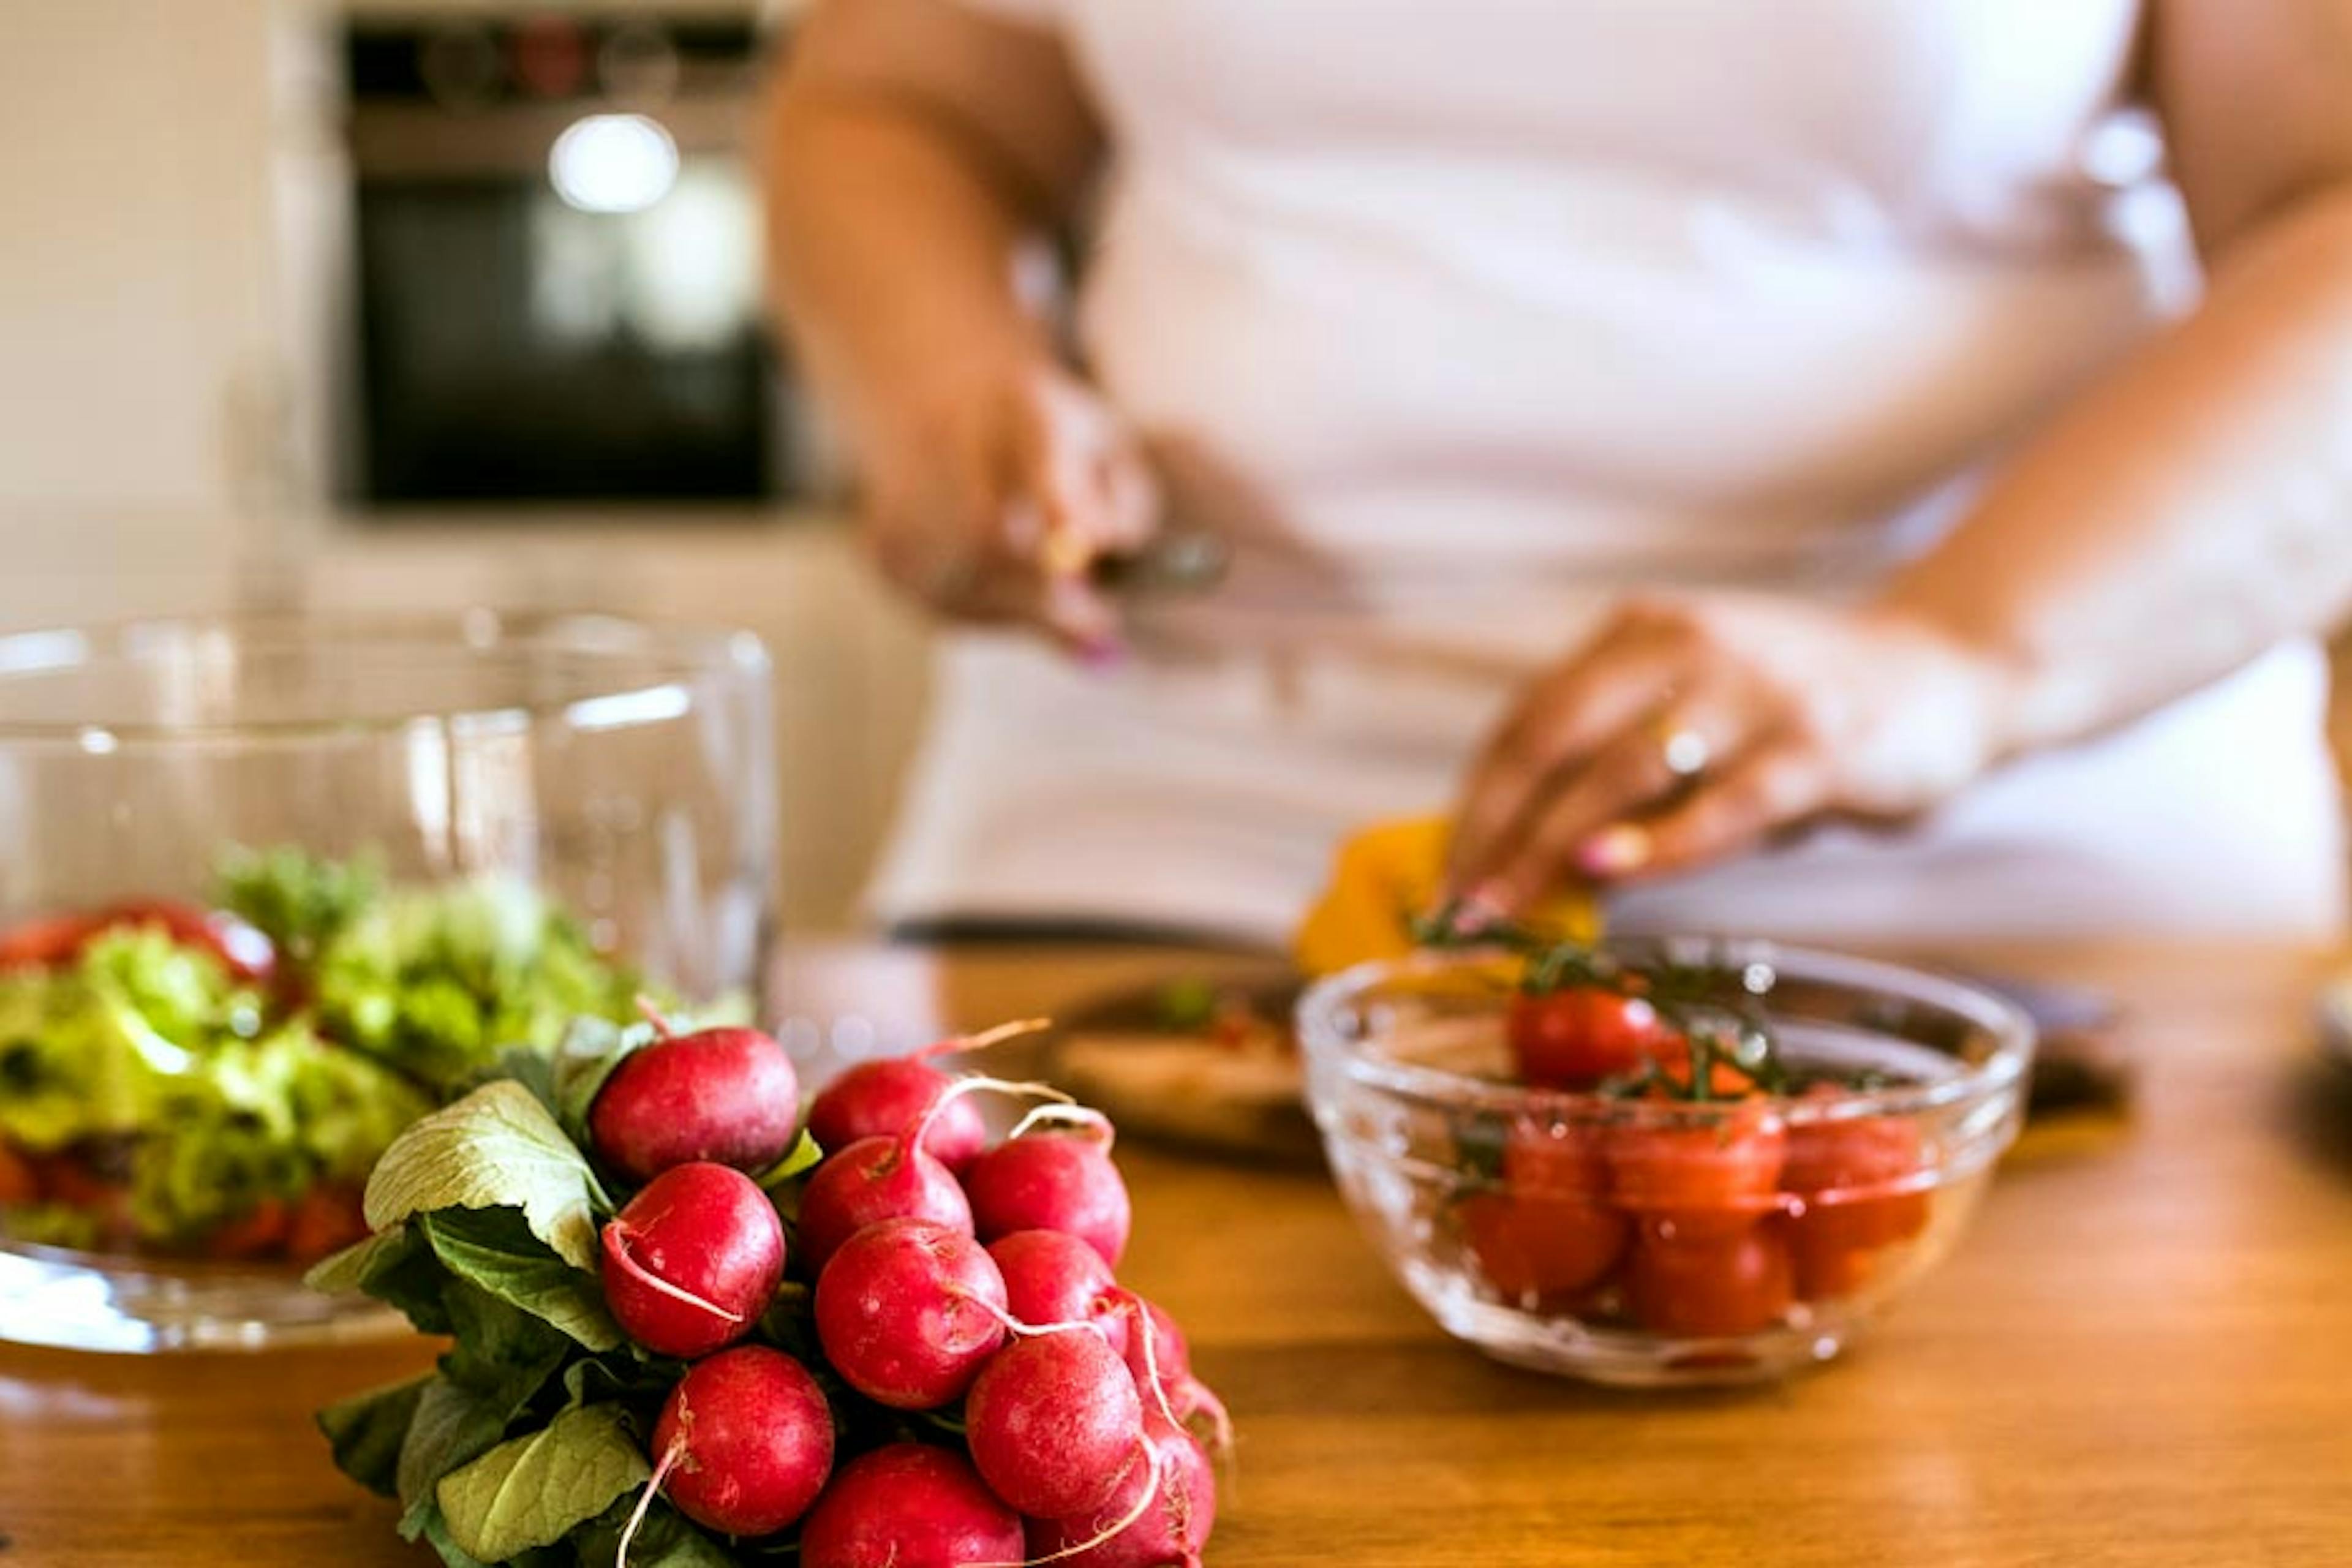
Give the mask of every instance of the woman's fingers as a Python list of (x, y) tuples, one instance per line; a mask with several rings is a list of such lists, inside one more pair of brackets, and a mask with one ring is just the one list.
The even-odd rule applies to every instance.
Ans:
[(1607, 873), (1614, 878), (1640, 878), (1664, 874), (1715, 861), (1751, 847), (1774, 833), (1816, 816), (1827, 804), (1830, 773), (1823, 754), (1790, 740), (1778, 740), (1757, 747), (1683, 800), (1647, 821), (1622, 826), (1623, 863)]
[(971, 620), (1034, 624), (1081, 658), (1108, 658), (1120, 647), (1119, 612), (1096, 582), (1091, 568), (1101, 556), (1138, 549), (1158, 523), (1159, 492), (1139, 447), (1115, 415), (1087, 388), (1054, 366), (1034, 366), (1008, 374), (990, 390), (962, 398), (939, 421), (908, 423), (868, 464), (868, 535), (878, 563), (892, 580), (940, 613)]
[(1157, 523), (1158, 495), (1140, 454), (1112, 415), (1089, 395), (1058, 383), (1038, 389), (1016, 413), (1006, 454), (1012, 467), (1002, 516), (1004, 563), (1024, 576), (1031, 589), (1031, 616), (1081, 658), (1103, 658), (1118, 651), (1120, 626), (1117, 608), (1093, 580), (1092, 568), (1100, 557), (1138, 548)]
[(1458, 891), (1489, 899), (1487, 884), (1510, 867), (1533, 819), (1551, 795), (1614, 736), (1654, 710), (1686, 671), (1685, 649), (1644, 618), (1628, 616), (1612, 622), (1586, 649), (1534, 683), (1496, 731), (1472, 770), (1457, 815), (1451, 854), (1453, 887)]
[(1560, 777), (1526, 820), (1502, 867), (1486, 883), (1481, 898), (1503, 914), (1521, 913), (1563, 882), (1601, 879), (1622, 874), (1642, 851), (1627, 826), (1667, 809), (1692, 792), (1706, 793), (1710, 772), (1734, 764), (1772, 720), (1752, 688), (1717, 673), (1704, 678), (1705, 684), (1622, 727), (1581, 766)]
[(1091, 395), (1059, 386), (1041, 393), (1023, 421), (1017, 447), (1025, 489), (1036, 501), (1045, 527), (1042, 558), (1048, 570), (1075, 575), (1103, 555), (1129, 552), (1145, 544), (1158, 521), (1159, 492), (1139, 447), (1112, 414)]

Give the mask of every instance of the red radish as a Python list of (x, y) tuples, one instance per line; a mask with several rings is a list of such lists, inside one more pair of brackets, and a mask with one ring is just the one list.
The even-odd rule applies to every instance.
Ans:
[(976, 1091), (1064, 1096), (1048, 1087), (972, 1076), (951, 1080), (918, 1118), (902, 1127), (895, 1137), (864, 1139), (837, 1152), (821, 1164), (802, 1194), (797, 1232), (811, 1276), (820, 1276), (835, 1251), (861, 1229), (883, 1220), (904, 1217), (926, 1218), (971, 1235), (973, 1217), (964, 1190), (944, 1165), (922, 1151), (931, 1130), (956, 1109), (969, 1105), (965, 1096)]
[(776, 1040), (749, 1028), (721, 1027), (663, 1038), (625, 1058), (597, 1096), (589, 1112), (591, 1141), (597, 1154), (614, 1170), (639, 1183), (688, 1162), (710, 1161), (756, 1174), (775, 1164), (789, 1150), (798, 1131), (798, 1079), (789, 1057)]
[(1003, 1237), (986, 1248), (1004, 1278), (1010, 1313), (1024, 1322), (1038, 1325), (1090, 1321), (1101, 1329), (1114, 1351), (1124, 1354), (1129, 1335), (1128, 1312), (1118, 1303), (1113, 1272), (1091, 1245), (1063, 1231), (1026, 1230)]
[[(948, 1090), (954, 1079), (922, 1061), (908, 1058), (866, 1062), (844, 1073), (817, 1095), (809, 1110), (808, 1128), (821, 1148), (834, 1152), (867, 1138), (893, 1137), (924, 1115), (935, 1099)], [(961, 1172), (985, 1144), (987, 1132), (977, 1106), (959, 1098), (934, 1122), (923, 1142), (922, 1150), (951, 1171)]]
[(967, 1443), (981, 1474), (996, 1494), (1026, 1516), (1063, 1520), (1089, 1513), (1108, 1502), (1131, 1468), (1143, 1458), (1143, 1412), (1136, 1384), (1121, 1357), (1091, 1325), (1017, 1337), (991, 1358), (971, 1387), (964, 1406)]
[[(1116, 1268), (1127, 1244), (1132, 1222), (1129, 1196), (1108, 1152), (1110, 1135), (1108, 1121), (1092, 1112), (1088, 1134), (1018, 1134), (974, 1160), (963, 1181), (980, 1238), (991, 1242), (1024, 1229), (1062, 1230), (1089, 1243), (1109, 1266)], [(1070, 1108), (1048, 1107), (1043, 1113), (1076, 1119)]]
[(1104, 1506), (1074, 1519), (1030, 1521), (1027, 1538), (1030, 1563), (1053, 1562), (1069, 1568), (1201, 1568), (1202, 1552), (1214, 1525), (1215, 1481), (1207, 1454), (1192, 1437), (1147, 1408), (1146, 1426), (1150, 1462), (1134, 1465)]
[(901, 1409), (928, 1409), (945, 1405), (964, 1394), (988, 1358), (1004, 1341), (1005, 1285), (993, 1262), (971, 1237), (927, 1219), (899, 1217), (868, 1226), (844, 1244), (819, 1277), (814, 1298), (815, 1326), (827, 1359), (846, 1382), (877, 1403)]
[(751, 1331), (781, 1283), (786, 1254), (781, 1222), (768, 1197), (751, 1178), (724, 1164), (697, 1163), (676, 1166), (654, 1179), (603, 1229), (602, 1282), (612, 1314), (632, 1339), (658, 1353), (692, 1358), (732, 1342)]
[(885, 1220), (917, 1217), (969, 1236), (972, 1228), (971, 1211), (961, 1188), (948, 1169), (906, 1139), (869, 1138), (856, 1142), (822, 1162), (802, 1192), (796, 1234), (808, 1273), (819, 1278), (841, 1247), (863, 1229)]
[(1024, 1549), (1022, 1520), (989, 1490), (968, 1460), (948, 1448), (913, 1443), (897, 1443), (875, 1450), (845, 1464), (807, 1517), (800, 1536), (800, 1568), (961, 1568), (967, 1564), (1018, 1563)]
[[(839, 1075), (816, 1096), (809, 1110), (808, 1129), (821, 1148), (830, 1153), (869, 1137), (896, 1137), (931, 1110), (936, 1100), (950, 1092), (957, 1079), (929, 1064), (929, 1058), (941, 1054), (970, 1052), (1047, 1026), (1047, 1020), (1031, 1019), (1001, 1026), (975, 1036), (941, 1040), (908, 1057), (863, 1063)], [(975, 1105), (956, 1097), (941, 1109), (922, 1142), (922, 1150), (959, 1174), (986, 1143), (986, 1129)]]
[(1206, 1420), (1212, 1430), (1216, 1453), (1230, 1452), (1234, 1430), (1228, 1411), (1213, 1392), (1192, 1375), (1188, 1342), (1171, 1314), (1134, 1292), (1121, 1289), (1111, 1293), (1114, 1305), (1134, 1326), (1125, 1352), (1129, 1369), (1149, 1414), (1170, 1424), (1192, 1430), (1196, 1417)]
[(734, 1536), (763, 1536), (782, 1530), (806, 1513), (825, 1485), (834, 1460), (835, 1432), (831, 1412), (816, 1382), (799, 1362), (779, 1351), (755, 1345), (739, 1347), (698, 1363), (677, 1383), (663, 1406), (652, 1436), (657, 1471), (623, 1541), (618, 1561), (625, 1563), (627, 1545), (654, 1491), (660, 1490), (688, 1518), (710, 1530)]
[[(1189, 1342), (1172, 1316), (1160, 1307), (1139, 1297), (1131, 1297), (1145, 1321), (1149, 1322), (1152, 1335), (1150, 1354), (1160, 1378), (1171, 1388), (1191, 1380)], [(1129, 1357), (1139, 1363), (1140, 1358)]]

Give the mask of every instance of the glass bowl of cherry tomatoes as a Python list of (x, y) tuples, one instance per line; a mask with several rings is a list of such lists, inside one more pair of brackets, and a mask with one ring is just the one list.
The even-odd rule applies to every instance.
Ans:
[(1311, 1106), (1339, 1185), (1374, 1244), (1411, 1293), (1450, 1332), (1504, 1362), (1616, 1385), (1667, 1386), (1761, 1381), (1836, 1355), (1861, 1326), (1949, 1253), (2020, 1123), (2034, 1040), (2032, 1022), (2011, 1004), (1975, 986), (1888, 963), (1714, 936), (1559, 944), (1509, 937), (1357, 967), (1317, 984), (1298, 1005)]

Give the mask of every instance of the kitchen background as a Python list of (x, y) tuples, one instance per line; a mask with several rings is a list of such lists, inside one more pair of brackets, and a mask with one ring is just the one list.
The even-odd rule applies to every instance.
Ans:
[[(508, 11), (441, 4), (331, 5), (308, 0), (77, 0), (66, 5), (7, 5), (0, 26), (0, 623), (11, 626), (238, 605), (591, 607), (749, 625), (768, 638), (778, 671), (784, 921), (802, 931), (847, 925), (921, 710), (923, 631), (863, 570), (822, 445), (782, 374), (746, 394), (734, 317), (758, 274), (756, 218), (741, 154), (747, 98), (727, 79), (757, 20), (751, 5), (640, 4), (622, 12)], [(638, 216), (583, 211), (556, 198), (548, 164), (553, 135), (593, 112), (638, 110), (671, 128), (685, 159), (666, 197)], [(631, 425), (664, 429), (686, 472), (766, 494), (600, 500), (595, 492), (709, 482), (612, 459)], [(602, 155), (579, 165), (590, 206), (640, 198), (645, 147), (606, 124)], [(369, 421), (436, 406), (457, 411), (443, 430), (372, 431)], [(478, 452), (502, 445), (540, 453), (537, 473), (481, 473)], [(444, 308), (427, 321), (404, 310), (434, 263)], [(499, 315), (517, 287), (539, 297), (507, 312), (539, 330), (499, 337)], [(408, 57), (433, 54), (436, 82), (400, 81), (404, 36)], [(745, 459), (741, 429), (746, 405), (767, 424)], [(629, 406), (630, 390), (655, 383), (666, 392)], [(562, 496), (566, 466), (589, 471)]]
[[(923, 629), (866, 574), (845, 521), (840, 477), (822, 430), (753, 333), (758, 224), (744, 148), (758, 8), (698, 0), (608, 9), (278, 0), (11, 0), (0, 16), (0, 623), (11, 626), (238, 605), (593, 607), (752, 626), (769, 640), (778, 671), (784, 921), (802, 931), (842, 928), (885, 824), (923, 700)], [(2352, 681), (2338, 679), (2339, 747), (2352, 757)]]

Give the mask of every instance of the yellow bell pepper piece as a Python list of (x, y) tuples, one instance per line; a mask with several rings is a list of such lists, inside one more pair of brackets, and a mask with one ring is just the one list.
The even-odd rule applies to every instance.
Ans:
[[(1451, 824), (1442, 816), (1376, 822), (1343, 840), (1336, 853), (1327, 886), (1293, 934), (1293, 958), (1308, 975), (1327, 974), (1373, 959), (1401, 957), (1413, 951), (1412, 922), (1433, 910), (1441, 895)], [(1560, 936), (1589, 940), (1599, 932), (1601, 916), (1597, 901), (1585, 892), (1563, 892), (1530, 914), (1528, 923)]]

